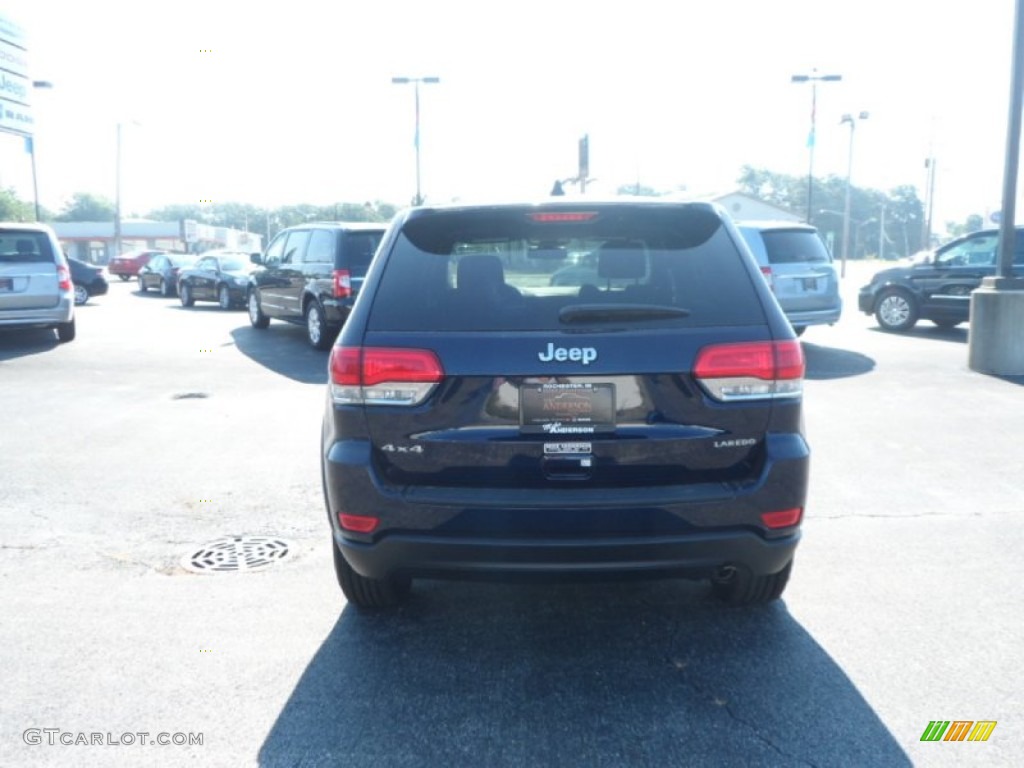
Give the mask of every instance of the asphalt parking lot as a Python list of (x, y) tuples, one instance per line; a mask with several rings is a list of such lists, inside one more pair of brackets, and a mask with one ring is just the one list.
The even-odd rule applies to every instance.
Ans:
[[(967, 327), (941, 332), (926, 321), (907, 335), (885, 334), (856, 310), (855, 294), (876, 266), (851, 262), (844, 284), (845, 316), (836, 327), (809, 328), (803, 339), (808, 365), (805, 414), (814, 460), (804, 537), (785, 599), (766, 608), (728, 609), (713, 602), (705, 585), (687, 582), (522, 585), (417, 582), (411, 602), (392, 615), (366, 616), (346, 606), (334, 580), (317, 460), (327, 356), (306, 347), (302, 329), (274, 323), (266, 333), (252, 330), (244, 313), (197, 305), (193, 310), (115, 280), (109, 294), (80, 308), (76, 341), (59, 346), (48, 332), (0, 333), (0, 641), (4, 650), (4, 695), (0, 697), (0, 765), (428, 766), (925, 765), (1024, 765), (1024, 631), (1021, 437), (1024, 433), (1024, 380), (984, 376), (967, 370)], [(288, 557), (259, 571), (192, 573), (182, 559), (232, 535), (286, 544)], [(987, 742), (921, 742), (933, 720), (998, 721)], [(161, 733), (193, 743), (154, 744)]]

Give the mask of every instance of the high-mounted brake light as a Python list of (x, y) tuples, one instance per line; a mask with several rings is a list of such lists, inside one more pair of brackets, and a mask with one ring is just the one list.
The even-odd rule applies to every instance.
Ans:
[(421, 349), (373, 347), (338, 347), (333, 348), (329, 363), (332, 397), (337, 404), (393, 405), (416, 405), (421, 404), (445, 375), (439, 359), (433, 351)]
[(337, 269), (333, 271), (333, 294), (335, 298), (348, 298), (352, 296), (351, 273), (346, 269)]
[(596, 211), (591, 212), (539, 212), (527, 214), (532, 221), (540, 223), (571, 222), (580, 222), (593, 220), (598, 215)]
[(694, 365), (694, 376), (711, 397), (722, 402), (763, 399), (792, 398), (801, 396), (804, 367), (803, 349), (797, 340), (748, 342), (712, 345), (701, 349)]

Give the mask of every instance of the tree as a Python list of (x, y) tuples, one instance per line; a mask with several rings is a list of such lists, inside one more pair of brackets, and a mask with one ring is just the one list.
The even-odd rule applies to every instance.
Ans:
[(55, 221), (67, 222), (96, 221), (112, 221), (115, 217), (115, 205), (105, 197), (88, 193), (79, 192), (74, 194), (69, 202), (65, 204), (60, 214), (55, 217)]
[(33, 205), (18, 198), (13, 188), (0, 189), (0, 221), (24, 222), (34, 220), (34, 215)]

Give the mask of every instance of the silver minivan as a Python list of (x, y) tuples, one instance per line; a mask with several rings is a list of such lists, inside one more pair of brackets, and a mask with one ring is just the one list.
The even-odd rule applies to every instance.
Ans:
[(54, 328), (61, 343), (75, 339), (74, 288), (68, 264), (56, 236), (51, 228), (45, 225), (21, 223), (0, 223), (0, 329), (13, 328)]
[(805, 224), (790, 222), (741, 221), (736, 223), (756, 259), (778, 302), (798, 335), (810, 325), (835, 323), (840, 319), (842, 308), (838, 276), (831, 256), (815, 227)]

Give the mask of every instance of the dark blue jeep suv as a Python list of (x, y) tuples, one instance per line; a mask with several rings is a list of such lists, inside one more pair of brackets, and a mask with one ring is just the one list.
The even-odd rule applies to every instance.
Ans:
[[(805, 504), (809, 454), (800, 418), (804, 364), (801, 347), (735, 226), (718, 207), (698, 202), (562, 200), (538, 204), (417, 208), (398, 215), (386, 233), (357, 301), (331, 352), (321, 455), (323, 482), (338, 581), (348, 600), (361, 608), (381, 608), (400, 601), (415, 577), (615, 576), (628, 573), (710, 579), (717, 595), (734, 604), (777, 599), (789, 578)], [(594, 265), (574, 281), (551, 279), (555, 272), (582, 261)]]

